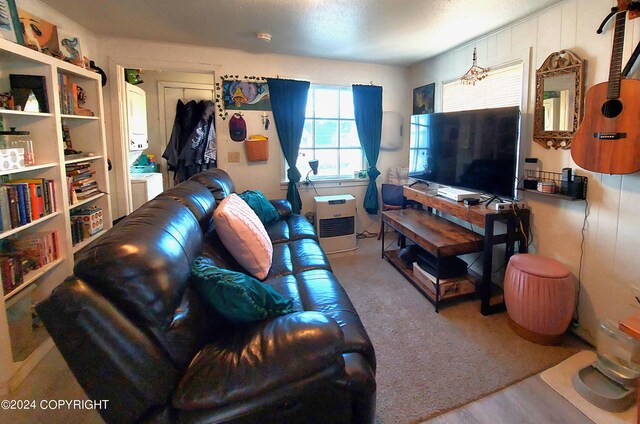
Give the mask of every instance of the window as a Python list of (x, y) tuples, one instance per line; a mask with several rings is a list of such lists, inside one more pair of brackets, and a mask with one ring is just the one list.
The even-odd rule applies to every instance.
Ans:
[(312, 85), (309, 91), (307, 103), (305, 123), (298, 157), (297, 166), (304, 179), (310, 169), (308, 161), (312, 159), (320, 160), (316, 179), (345, 179), (354, 177), (354, 172), (365, 168), (363, 155), (356, 129), (353, 106), (353, 99), (351, 87), (340, 87)]
[(522, 92), (522, 73), (523, 67), (522, 63), (514, 64), (490, 69), (489, 75), (483, 80), (474, 85), (463, 85), (459, 79), (443, 84), (442, 91), (442, 112), (448, 112), (477, 109), (494, 108), (513, 106), (521, 106)]

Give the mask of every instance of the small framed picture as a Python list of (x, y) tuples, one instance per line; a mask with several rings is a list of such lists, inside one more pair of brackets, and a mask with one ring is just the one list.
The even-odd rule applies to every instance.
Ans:
[(16, 5), (15, 0), (0, 0), (0, 37), (16, 43), (23, 44), (23, 37), (18, 12)]
[(62, 54), (64, 60), (72, 62), (75, 61), (79, 61), (83, 60), (83, 56), (79, 37), (69, 33), (61, 29), (58, 29), (58, 36), (59, 48)]
[(413, 115), (418, 115), (432, 113), (434, 112), (435, 82), (430, 84), (415, 88), (413, 91)]

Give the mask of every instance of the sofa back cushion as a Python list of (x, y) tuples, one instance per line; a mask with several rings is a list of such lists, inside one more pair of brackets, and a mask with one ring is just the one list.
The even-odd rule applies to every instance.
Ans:
[(159, 197), (147, 203), (127, 217), (94, 243), (79, 253), (74, 270), (76, 275), (111, 302), (129, 319), (146, 333), (151, 335), (178, 367), (185, 367), (204, 343), (210, 336), (211, 326), (207, 324), (208, 316), (202, 303), (189, 288), (190, 266), (202, 249), (202, 232), (198, 221), (187, 207), (170, 197)]
[(218, 204), (226, 197), (230, 194), (235, 192), (235, 187), (232, 179), (225, 171), (216, 168), (214, 169), (209, 169), (201, 172), (191, 177), (189, 181), (195, 181), (205, 186), (211, 192), (215, 199), (217, 204)]
[(169, 197), (185, 205), (193, 214), (199, 222), (203, 232), (207, 233), (212, 229), (213, 215), (216, 205), (215, 199), (207, 187), (195, 181), (185, 181), (162, 193), (157, 197)]

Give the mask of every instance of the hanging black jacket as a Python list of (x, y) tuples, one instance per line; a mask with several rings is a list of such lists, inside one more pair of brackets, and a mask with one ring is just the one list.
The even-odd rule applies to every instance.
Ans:
[(202, 170), (215, 167), (216, 163), (216, 146), (214, 120), (215, 104), (210, 101), (190, 101), (184, 104), (180, 99), (177, 104), (175, 120), (170, 139), (166, 149), (162, 156), (167, 160), (169, 170), (174, 172), (174, 183), (176, 184), (185, 180)]

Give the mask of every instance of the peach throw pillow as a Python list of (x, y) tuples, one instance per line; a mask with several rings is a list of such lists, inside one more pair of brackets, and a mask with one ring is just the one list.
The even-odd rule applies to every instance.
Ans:
[(267, 275), (272, 263), (273, 249), (270, 239), (264, 226), (256, 214), (243, 199), (233, 192), (223, 200), (216, 208), (214, 214), (214, 220), (216, 231), (225, 247), (245, 270), (258, 279), (263, 280)]

